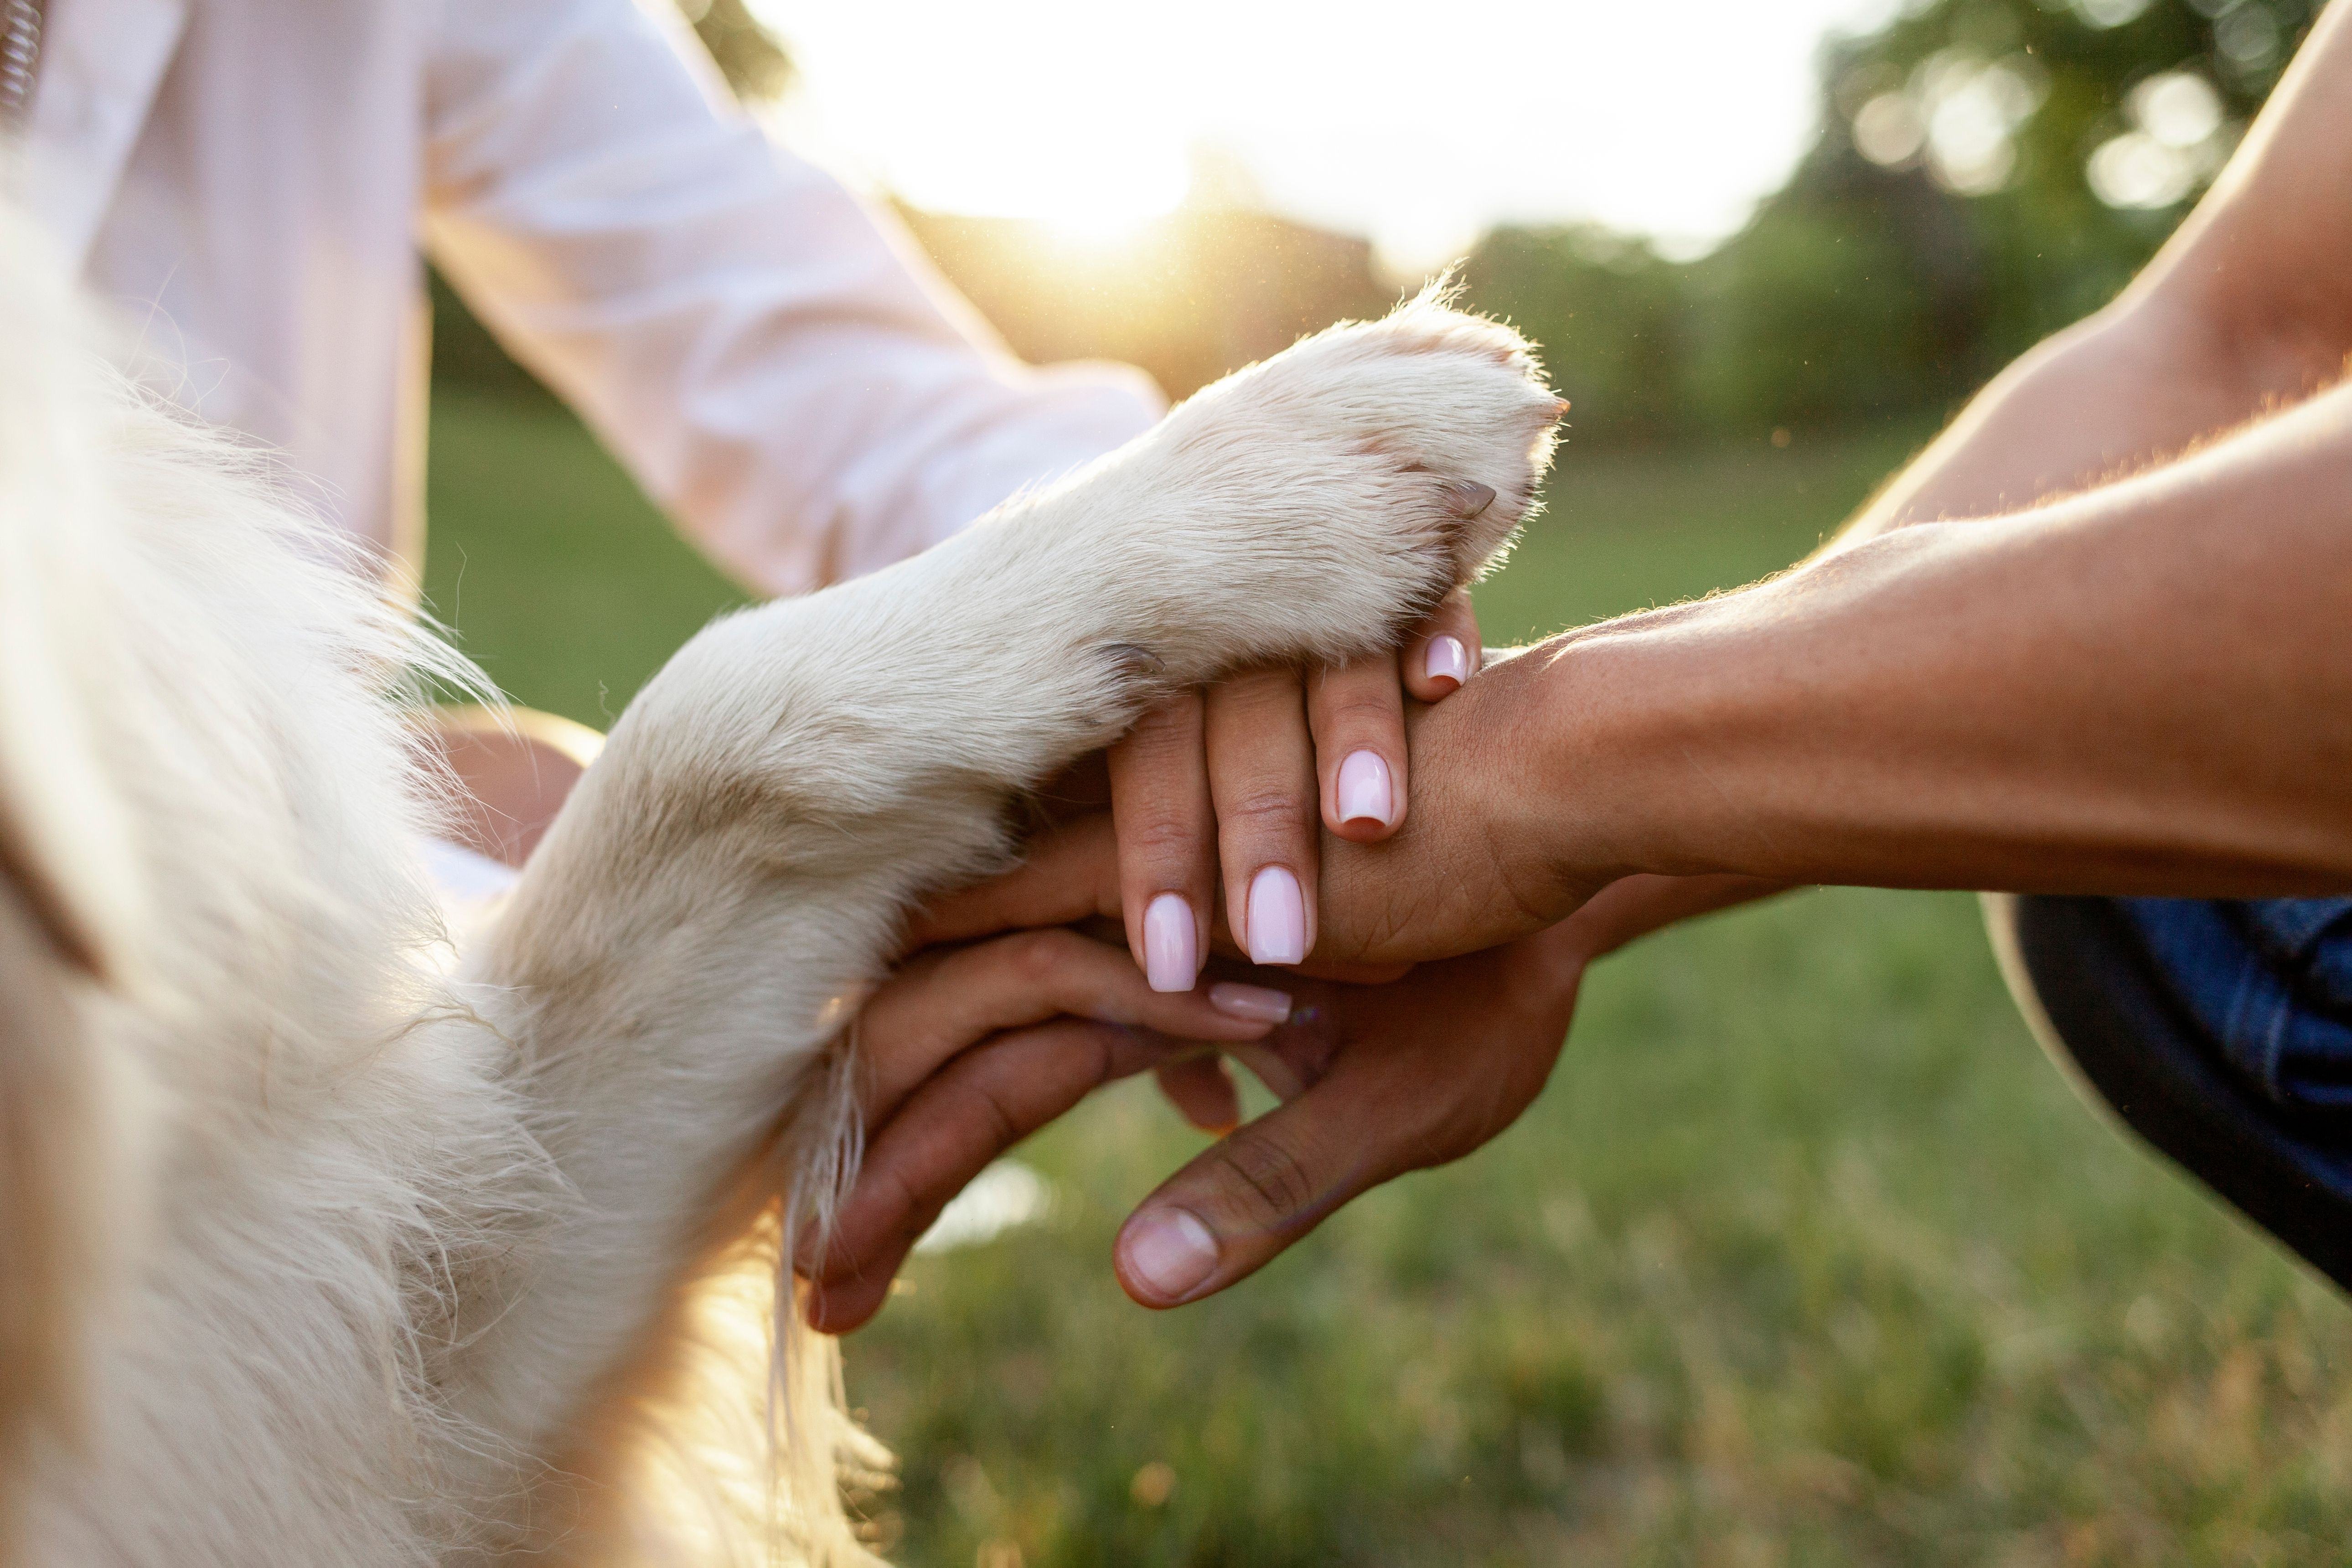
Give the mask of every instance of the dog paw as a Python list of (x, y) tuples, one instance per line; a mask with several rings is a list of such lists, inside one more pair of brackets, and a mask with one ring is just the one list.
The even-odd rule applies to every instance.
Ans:
[(1391, 644), (1454, 586), (1472, 581), (1499, 559), (1516, 529), (1530, 514), (1565, 405), (1546, 388), (1529, 346), (1507, 326), (1453, 310), (1428, 293), (1379, 322), (1338, 325), (1202, 391), (1173, 412), (1118, 478), (1130, 548), (1143, 542), (1162, 583), (1181, 593), (1198, 637), (1136, 636), (1186, 679), (1235, 660), (1295, 657), (1339, 659)]

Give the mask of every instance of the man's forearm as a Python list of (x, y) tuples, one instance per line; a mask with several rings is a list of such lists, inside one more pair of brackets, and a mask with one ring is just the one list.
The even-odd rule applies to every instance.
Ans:
[(1871, 500), (1828, 549), (1838, 550), (1912, 523), (2000, 516), (2142, 469), (2205, 437), (2240, 424), (2261, 408), (2266, 393), (2249, 381), (2202, 319), (2165, 298), (2128, 300), (2061, 333), (2022, 357), (1977, 395), (1956, 422)]
[(1563, 884), (1608, 872), (1738, 873), (1782, 881), (2179, 894), (2290, 894), (2352, 887), (2352, 387), (2345, 387), (2162, 471), (2009, 520), (1902, 530), (1740, 595), (1598, 627), (1543, 650), (1544, 782), (1520, 787), (1576, 803), (1555, 837)]
[[(2075, 491), (2147, 465), (2207, 433), (2242, 423), (2263, 400), (2199, 316), (2161, 293), (2129, 300), (2040, 346), (1987, 388), (1953, 426), (1884, 489), (1824, 553), (1843, 551), (1910, 523), (1996, 516), (2022, 510), (2039, 498)], [(1685, 919), (1769, 895), (1790, 884), (1788, 877), (1633, 875), (1612, 886), (1577, 919), (1606, 935), (1590, 952), (1594, 956)]]
[(2118, 301), (2024, 356), (1977, 396), (1957, 422), (1861, 513), (1833, 550), (1913, 522), (1998, 516), (2139, 470), (2336, 380), (2352, 347), (2352, 7), (2338, 4), (2325, 16), (2215, 188)]

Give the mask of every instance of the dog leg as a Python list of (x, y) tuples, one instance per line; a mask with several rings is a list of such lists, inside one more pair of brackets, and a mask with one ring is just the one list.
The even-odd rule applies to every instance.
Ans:
[(1446, 591), (1484, 568), (1528, 510), (1559, 409), (1513, 333), (1423, 301), (1378, 324), (1335, 329), (1202, 393), (1147, 437), (1047, 491), (1015, 501), (947, 545), (858, 583), (732, 616), (698, 636), (635, 701), (539, 851), (475, 969), (488, 1012), (513, 1037), (536, 1131), (579, 1197), (520, 1289), (475, 1329), (466, 1387), (452, 1392), (468, 1415), (544, 1454), (660, 1304), (719, 1194), (777, 1121), (893, 948), (896, 924), (911, 897), (998, 863), (1009, 797), (1116, 736), (1154, 698), (1255, 659), (1342, 658), (1387, 644)]

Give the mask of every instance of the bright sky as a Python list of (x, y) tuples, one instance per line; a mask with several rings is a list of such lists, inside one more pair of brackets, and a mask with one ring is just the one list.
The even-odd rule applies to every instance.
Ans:
[(1381, 0), (750, 0), (794, 51), (802, 83), (779, 117), (783, 135), (824, 160), (932, 209), (1044, 217), (1084, 231), (1112, 232), (1179, 202), (1198, 153), (1241, 170), (1271, 208), (1375, 238), (1392, 263), (1409, 270), (1451, 258), (1493, 220), (1591, 217), (1695, 249), (1736, 229), (1753, 200), (1778, 185), (1811, 136), (1816, 105), (1811, 62), (1826, 30), (1871, 26), (1895, 0), (1442, 0), (1409, 7)]

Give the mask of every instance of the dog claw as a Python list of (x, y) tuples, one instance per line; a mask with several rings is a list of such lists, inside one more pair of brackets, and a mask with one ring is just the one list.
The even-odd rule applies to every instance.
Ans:
[(1152, 679), (1165, 673), (1164, 660), (1150, 648), (1135, 643), (1118, 643), (1105, 646), (1101, 651), (1121, 676), (1130, 679)]
[(1448, 486), (1457, 515), (1465, 521), (1482, 515), (1496, 498), (1496, 491), (1489, 486), (1473, 481), (1456, 480)]

